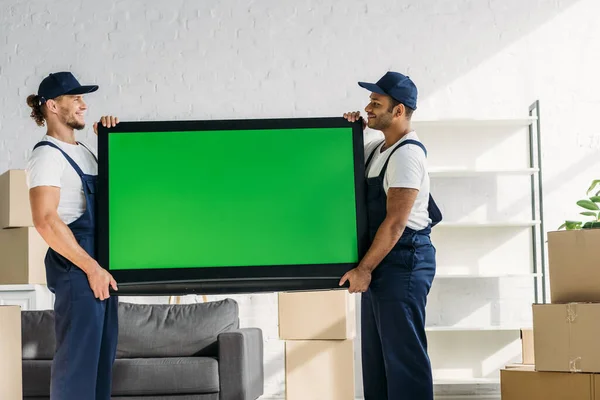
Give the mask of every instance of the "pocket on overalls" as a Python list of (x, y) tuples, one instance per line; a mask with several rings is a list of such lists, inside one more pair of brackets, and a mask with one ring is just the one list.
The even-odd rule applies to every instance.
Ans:
[(409, 243), (406, 244), (402, 243), (398, 243), (390, 252), (386, 258), (387, 263), (394, 266), (411, 271), (414, 269), (415, 263), (415, 248)]
[(436, 262), (435, 261), (436, 250), (431, 241), (428, 235), (415, 235), (415, 238), (413, 239), (414, 247), (414, 257), (415, 261), (420, 267), (427, 268), (435, 267)]

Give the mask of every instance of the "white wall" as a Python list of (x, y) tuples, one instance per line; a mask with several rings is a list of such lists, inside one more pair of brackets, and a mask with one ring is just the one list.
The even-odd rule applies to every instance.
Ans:
[[(544, 187), (546, 228), (551, 231), (565, 219), (579, 217), (574, 202), (583, 195), (591, 179), (600, 178), (600, 134), (595, 115), (599, 106), (600, 26), (597, 22), (600, 6), (596, 0), (466, 0), (460, 2), (441, 0), (359, 2), (355, 0), (293, 1), (284, 0), (240, 1), (114, 1), (106, 2), (1, 0), (0, 13), (0, 172), (10, 168), (23, 168), (30, 149), (43, 133), (29, 118), (25, 100), (49, 71), (72, 69), (83, 83), (99, 83), (100, 91), (88, 97), (90, 122), (109, 112), (127, 120), (243, 118), (309, 116), (336, 116), (349, 109), (363, 109), (369, 95), (355, 84), (359, 80), (375, 80), (389, 68), (409, 73), (420, 88), (420, 105), (414, 119), (446, 117), (518, 117), (526, 115), (528, 104), (539, 98), (542, 106)], [(492, 283), (488, 289), (476, 280), (437, 284), (431, 302), (445, 295), (444, 300), (431, 306), (430, 321), (484, 320), (492, 315), (520, 315), (522, 311), (505, 302), (524, 293), (522, 284)], [(241, 303), (243, 323), (264, 328), (267, 396), (283, 394), (282, 343), (278, 342), (275, 295), (235, 296)], [(529, 204), (524, 196), (510, 196), (510, 186), (468, 186), (459, 193), (439, 187), (439, 200), (459, 218), (463, 195), (475, 191), (483, 200), (475, 206), (491, 212), (526, 210)], [(447, 302), (460, 297), (468, 311), (449, 306)], [(495, 197), (506, 195), (507, 208), (498, 211)], [(505, 300), (492, 304), (486, 296), (491, 290)], [(457, 135), (458, 143), (468, 149), (476, 145)], [(88, 130), (81, 138), (94, 142), (93, 134)], [(452, 150), (460, 160), (463, 149)]]

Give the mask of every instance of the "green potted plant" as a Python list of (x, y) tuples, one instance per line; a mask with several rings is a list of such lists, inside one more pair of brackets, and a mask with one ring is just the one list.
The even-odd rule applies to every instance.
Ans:
[(558, 229), (559, 230), (563, 229), (570, 230), (591, 229), (600, 228), (600, 190), (592, 196), (589, 194), (600, 184), (600, 180), (593, 180), (586, 193), (588, 198), (577, 201), (576, 204), (587, 211), (580, 212), (581, 215), (587, 216), (592, 218), (592, 220), (586, 222), (580, 221), (573, 221), (569, 220), (562, 224)]
[(594, 193), (596, 187), (600, 185), (600, 178), (592, 182), (586, 193), (588, 198), (582, 199), (575, 203), (584, 210), (579, 213), (591, 219), (587, 221), (566, 221), (555, 232), (548, 232), (548, 267), (551, 301), (555, 303), (584, 302), (600, 302), (600, 259), (596, 256), (600, 245), (600, 225), (600, 190)]

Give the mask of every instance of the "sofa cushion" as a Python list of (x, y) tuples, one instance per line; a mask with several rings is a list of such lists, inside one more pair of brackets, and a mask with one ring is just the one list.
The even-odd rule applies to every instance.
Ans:
[[(115, 361), (113, 373), (113, 394), (122, 396), (135, 395), (159, 395), (217, 393), (219, 389), (218, 362), (214, 358), (206, 357), (190, 357), (186, 358), (132, 359), (120, 359)], [(49, 396), (52, 360), (23, 360), (23, 397), (42, 397)]]
[(125, 303), (120, 303), (119, 312), (119, 336), (117, 352), (117, 358), (140, 358), (185, 357), (203, 355), (217, 356), (217, 337), (220, 333), (233, 330), (239, 327), (237, 302), (231, 299), (226, 299), (218, 301), (194, 304), (172, 305), (152, 305)]
[(50, 395), (50, 388), (51, 370), (52, 360), (23, 360), (22, 367), (23, 374), (22, 377), (23, 397), (32, 397), (37, 396), (42, 397)]
[(22, 335), (22, 358), (25, 360), (29, 359), (50, 360), (53, 358), (55, 350), (55, 339), (54, 316), (52, 309), (42, 311), (26, 311), (21, 313)]
[(159, 358), (137, 359), (117, 359), (114, 365), (113, 395), (127, 396), (140, 395), (198, 394), (203, 393), (215, 393), (219, 391), (218, 361), (210, 357), (186, 357), (184, 358)]

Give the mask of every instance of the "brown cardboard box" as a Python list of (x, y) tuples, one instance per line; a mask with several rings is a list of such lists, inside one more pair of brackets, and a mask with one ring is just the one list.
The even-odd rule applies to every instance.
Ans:
[(0, 399), (5, 400), (20, 400), (23, 398), (22, 389), (22, 363), (21, 358), (22, 354), (21, 335), (21, 311), (19, 306), (0, 306)]
[(501, 379), (501, 396), (502, 400), (600, 400), (600, 389), (596, 395), (596, 392), (600, 388), (597, 375), (580, 373), (576, 374), (559, 372), (536, 372), (533, 366), (518, 367), (503, 369), (500, 371)]
[(600, 302), (600, 259), (597, 255), (597, 250), (600, 243), (600, 229), (586, 229), (584, 230), (558, 231), (548, 232), (548, 265), (551, 302), (556, 303), (581, 302)]
[(533, 304), (533, 322), (535, 365), (536, 371), (590, 372), (600, 372), (600, 303), (571, 303), (567, 304)]
[(521, 329), (521, 333), (520, 333), (522, 345), (522, 363), (528, 365), (535, 365), (534, 350), (534, 342), (533, 329)]
[(29, 227), (33, 226), (28, 190), (26, 179), (26, 175), (24, 170), (9, 170), (0, 175), (0, 228), (19, 227)]
[(279, 318), (279, 333), (280, 339), (287, 340), (335, 340), (354, 339), (356, 330), (355, 305), (355, 297), (345, 289), (339, 290), (300, 292), (284, 292), (278, 294)]
[(34, 227), (27, 228), (10, 228), (0, 230), (0, 284), (46, 284), (44, 260), (48, 247), (46, 243)]
[(354, 348), (352, 340), (309, 340), (307, 341), (286, 341), (285, 346), (285, 356), (286, 400), (355, 400), (354, 359)]

